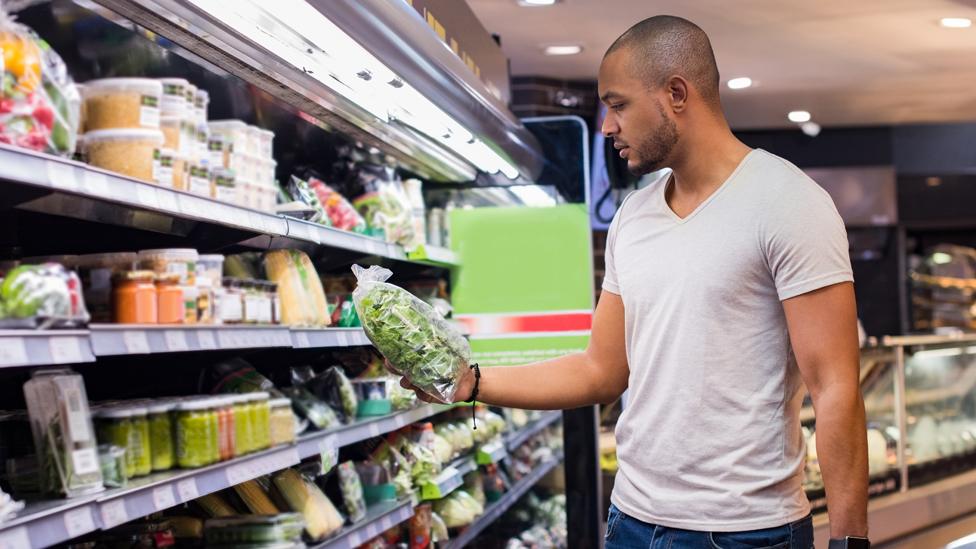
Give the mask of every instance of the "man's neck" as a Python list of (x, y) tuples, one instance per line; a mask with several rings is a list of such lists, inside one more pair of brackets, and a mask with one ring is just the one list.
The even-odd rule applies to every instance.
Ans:
[(671, 166), (674, 173), (671, 194), (706, 197), (718, 189), (735, 170), (751, 149), (740, 141), (726, 128), (717, 128), (716, 130), (705, 133), (692, 141), (683, 143), (682, 150)]

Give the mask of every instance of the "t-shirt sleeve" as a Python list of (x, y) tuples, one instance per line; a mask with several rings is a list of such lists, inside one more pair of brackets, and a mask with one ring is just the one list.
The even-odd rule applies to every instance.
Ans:
[(620, 291), (615, 262), (614, 247), (623, 205), (621, 205), (614, 216), (608, 231), (604, 253), (605, 271), (602, 285), (602, 289), (608, 292), (620, 295)]
[(799, 188), (796, 193), (788, 192), (781, 195), (771, 207), (771, 213), (765, 231), (765, 249), (768, 265), (781, 301), (839, 283), (853, 281), (846, 228), (830, 196), (811, 180), (796, 183)]

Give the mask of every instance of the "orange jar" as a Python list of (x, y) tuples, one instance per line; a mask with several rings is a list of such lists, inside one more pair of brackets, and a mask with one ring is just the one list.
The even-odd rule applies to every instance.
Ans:
[(176, 273), (161, 274), (156, 276), (156, 284), (158, 320), (158, 324), (178, 324), (183, 323), (185, 314), (185, 304), (183, 296), (183, 291), (180, 285), (180, 275)]
[(157, 291), (154, 283), (155, 275), (152, 271), (126, 271), (119, 274), (115, 280), (113, 292), (114, 316), (115, 322), (126, 324), (156, 324), (158, 316), (157, 311)]

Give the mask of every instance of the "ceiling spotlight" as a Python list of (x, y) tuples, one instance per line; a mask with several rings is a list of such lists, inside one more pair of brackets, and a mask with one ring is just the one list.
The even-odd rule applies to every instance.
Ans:
[(940, 22), (941, 26), (947, 28), (968, 28), (972, 26), (972, 20), (968, 18), (960, 17), (947, 17), (941, 19)]
[(729, 88), (734, 90), (743, 89), (750, 87), (753, 83), (752, 79), (748, 77), (738, 77), (728, 80), (727, 85)]
[(546, 55), (555, 56), (563, 56), (579, 54), (582, 50), (582, 46), (573, 44), (564, 44), (562, 45), (553, 45), (545, 46), (543, 51)]
[(788, 113), (788, 118), (791, 122), (798, 123), (803, 123), (811, 121), (811, 115), (809, 112), (800, 110), (801, 111), (792, 111)]
[(531, 7), (546, 6), (550, 6), (556, 3), (557, 0), (518, 0), (518, 4), (521, 6)]
[(816, 137), (821, 131), (821, 127), (818, 123), (808, 121), (799, 125), (802, 132), (806, 135), (810, 137)]

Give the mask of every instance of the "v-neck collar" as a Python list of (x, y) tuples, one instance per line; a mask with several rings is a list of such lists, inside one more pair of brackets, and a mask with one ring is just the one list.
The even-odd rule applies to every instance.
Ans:
[(666, 195), (668, 188), (672, 185), (674, 178), (673, 173), (670, 175), (659, 193), (659, 197), (662, 205), (668, 216), (677, 224), (683, 224), (688, 222), (703, 210), (726, 189), (754, 154), (762, 149), (753, 149), (746, 154), (726, 180), (689, 214), (683, 218), (676, 214), (667, 201)]

